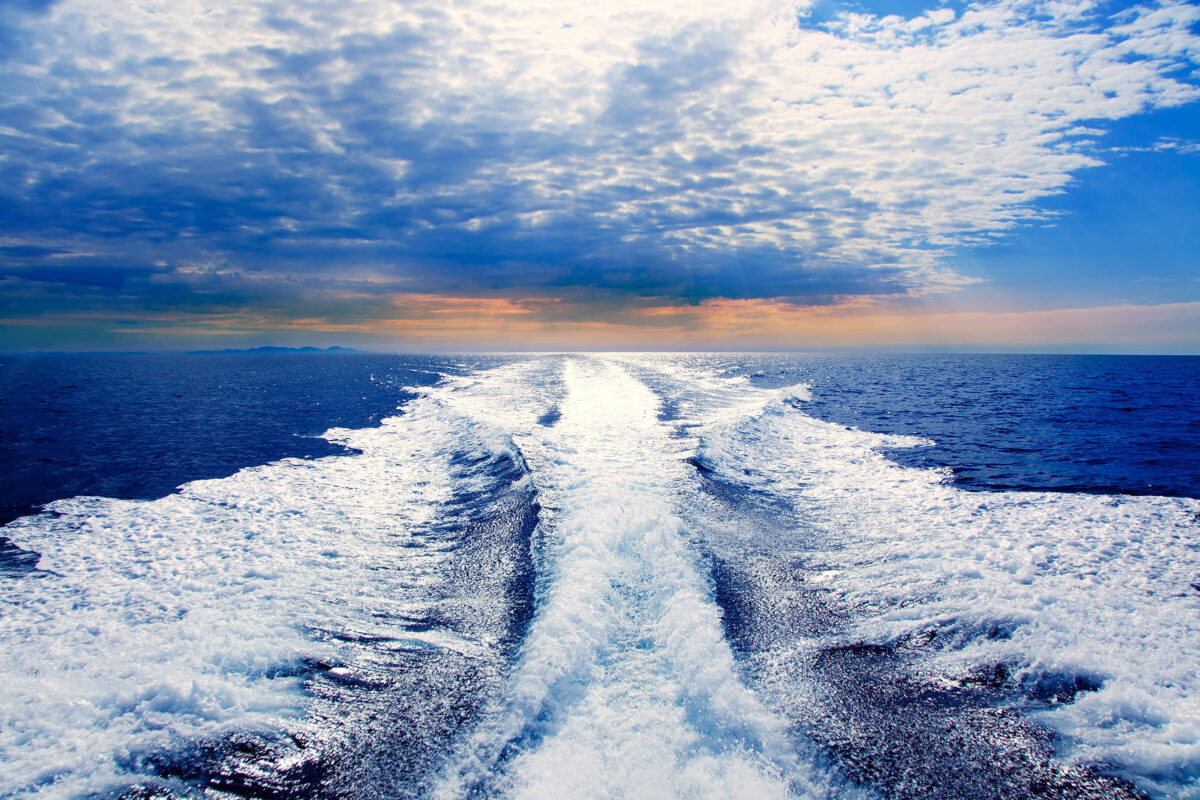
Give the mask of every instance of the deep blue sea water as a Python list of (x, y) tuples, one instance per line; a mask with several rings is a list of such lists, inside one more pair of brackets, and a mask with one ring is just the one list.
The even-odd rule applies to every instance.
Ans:
[(413, 395), (404, 388), (428, 386), (444, 375), (461, 371), (462, 358), (319, 354), (113, 355), (55, 355), (0, 358), (0, 475), (0, 524), (32, 511), (40, 503), (81, 494), (140, 499), (158, 497), (191, 480), (226, 476), (243, 467), (290, 457), (313, 458), (345, 451), (318, 436), (331, 427), (362, 427), (376, 424)]
[(1200, 358), (1059, 356), (759, 354), (424, 356), (327, 354), (34, 356), (0, 359), (0, 597), (0, 797), (249, 798), (868, 797), (920, 800), (1200, 797), (1200, 674), (1200, 370)]
[[(0, 525), (53, 499), (81, 495), (144, 498), (157, 497), (190, 480), (228, 475), (240, 468), (288, 457), (318, 457), (342, 450), (317, 436), (329, 428), (373, 425), (412, 396), (404, 388), (432, 385), (441, 373), (458, 374), (482, 362), (477, 358), (348, 354), (236, 355), (93, 355), (0, 357)], [(950, 467), (958, 484), (971, 489), (1039, 489), (1200, 497), (1200, 358), (1127, 356), (766, 354), (702, 357), (728, 375), (748, 375), (755, 386), (776, 387), (806, 382), (814, 389), (807, 411), (820, 418), (870, 431), (916, 435), (934, 440), (933, 447), (892, 450), (890, 456), (908, 465)]]
[(870, 431), (916, 435), (933, 440), (932, 447), (889, 451), (891, 456), (908, 465), (951, 467), (957, 485), (972, 489), (1024, 489), (1200, 497), (1200, 357), (1072, 355), (806, 355), (733, 358), (725, 368), (728, 374), (748, 374), (757, 386), (786, 386), (801, 380), (813, 386), (813, 399), (804, 409), (819, 418)]

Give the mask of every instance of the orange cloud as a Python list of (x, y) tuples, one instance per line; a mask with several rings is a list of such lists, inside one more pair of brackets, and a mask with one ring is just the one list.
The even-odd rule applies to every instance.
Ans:
[(155, 334), (180, 340), (207, 335), (241, 335), (260, 339), (285, 332), (291, 341), (309, 334), (336, 335), (336, 339), (404, 350), (435, 349), (792, 349), (898, 347), (1050, 349), (1097, 349), (1170, 352), (1200, 352), (1200, 302), (1147, 305), (1129, 304), (1047, 310), (943, 311), (888, 307), (858, 301), (838, 306), (798, 306), (781, 301), (712, 299), (695, 305), (606, 306), (551, 297), (518, 298), (454, 297), (425, 294), (397, 294), (380, 306), (333, 305), (328, 314), (284, 317), (275, 312), (252, 309), (223, 314), (158, 313), (137, 318), (137, 325), (91, 313), (4, 319), (0, 324), (23, 326), (85, 325), (106, 327), (110, 333)]
[(877, 308), (837, 309), (798, 309), (769, 301), (753, 300), (749, 301), (712, 301), (707, 322), (710, 331), (740, 342), (762, 346), (825, 347), (914, 346), (994, 346), (1043, 347), (1049, 345), (1138, 344), (1196, 344), (1200, 336), (1200, 302), (1153, 305), (1121, 305), (1029, 311), (963, 311), (926, 313), (920, 310), (889, 311)]
[(513, 301), (496, 301), (495, 307), (464, 300), (458, 310), (450, 305), (439, 307), (437, 319), (397, 318), (356, 326), (358, 331), (390, 334), (418, 344), (453, 346), (580, 348), (610, 347), (724, 349), (858, 347), (997, 347), (1032, 348), (1108, 345), (1133, 347), (1159, 345), (1195, 347), (1200, 337), (1200, 303), (1149, 305), (1122, 305), (1030, 311), (962, 311), (929, 313), (918, 309), (887, 309), (860, 304), (836, 307), (801, 307), (769, 300), (710, 300), (695, 306), (663, 306), (622, 310), (610, 320), (543, 319), (538, 310)]
[(490, 316), (505, 315), (525, 315), (533, 312), (526, 304), (533, 302), (541, 303), (547, 300), (542, 298), (524, 300), (504, 298), (470, 297), (458, 297), (429, 294), (406, 293), (394, 295), (391, 302), (394, 307), (409, 312), (437, 314), (466, 314)]

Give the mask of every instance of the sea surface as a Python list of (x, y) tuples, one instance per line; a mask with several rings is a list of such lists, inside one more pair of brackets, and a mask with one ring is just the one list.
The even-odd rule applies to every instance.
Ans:
[(247, 797), (268, 798), (527, 797), (1200, 798), (1200, 357), (767, 354), (389, 355), (287, 354), (25, 356), (0, 358), (0, 763), (0, 797)]

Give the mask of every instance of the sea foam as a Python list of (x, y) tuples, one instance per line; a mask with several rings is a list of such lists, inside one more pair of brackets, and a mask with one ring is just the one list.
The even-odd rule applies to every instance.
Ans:
[(659, 400), (612, 360), (573, 359), (566, 364), (566, 393), (558, 423), (519, 442), (536, 468), (541, 501), (552, 513), (545, 532), (546, 570), (539, 578), (539, 607), (506, 691), (447, 777), (441, 796), (457, 797), (478, 789), (516, 797), (609, 796), (701, 797), (823, 795), (830, 791), (828, 778), (799, 757), (783, 735), (782, 721), (765, 708), (738, 678), (702, 561), (690, 546), (676, 509), (695, 492), (694, 475), (658, 418)]
[[(1070, 698), (1023, 709), (1057, 732), (1063, 758), (1114, 769), (1147, 792), (1195, 799), (1200, 768), (1200, 603), (1194, 583), (1200, 571), (1197, 500), (1058, 493), (962, 491), (947, 472), (901, 467), (883, 452), (927, 441), (848, 429), (803, 414), (809, 388), (758, 390), (745, 378), (716, 376), (693, 357), (539, 357), (454, 379), (430, 389), (378, 428), (327, 433), (359, 453), (311, 461), (289, 460), (186, 486), (159, 501), (72, 498), (7, 526), (4, 535), (41, 554), (40, 571), (6, 583), (0, 633), (8, 658), (0, 667), (0, 787), (7, 796), (73, 797), (115, 791), (158, 775), (166, 754), (245, 733), (337, 740), (337, 725), (359, 724), (349, 710), (369, 702), (347, 679), (343, 707), (312, 691), (316, 673), (353, 678), (358, 667), (415, 670), (396, 691), (435, 684), (449, 692), (371, 735), (419, 738), (431, 776), (402, 791), (440, 796), (844, 796), (855, 792), (832, 776), (771, 696), (757, 693), (734, 656), (706, 557), (705, 526), (720, 527), (701, 494), (704, 480), (719, 480), (759, 507), (795, 552), (751, 529), (736, 531), (748, 554), (781, 548), (773, 565), (786, 592), (801, 572), (840, 622), (791, 637), (788, 657), (814, 657), (839, 646), (919, 643), (921, 678), (950, 687), (999, 665), (1014, 692), (1077, 677)], [(425, 647), (473, 670), (471, 683), (454, 673), (426, 682), (418, 659), (388, 660)], [(450, 709), (428, 736), (410, 729), (438, 702)], [(468, 560), (463, 553), (493, 534), (506, 540)], [(519, 584), (536, 571), (527, 604)]]
[(1200, 672), (1200, 596), (1194, 584), (1200, 571), (1200, 502), (1191, 499), (1038, 492), (971, 492), (954, 487), (947, 471), (905, 468), (886, 458), (884, 450), (924, 444), (919, 438), (876, 434), (824, 422), (803, 414), (794, 402), (764, 390), (757, 411), (733, 418), (714, 413), (712, 405), (744, 409), (748, 387), (744, 381), (706, 376), (708, 407), (696, 430), (698, 463), (721, 479), (787, 502), (806, 530), (808, 585), (820, 584), (827, 599), (852, 621), (834, 635), (795, 642), (813, 653), (844, 644), (929, 642), (922, 670), (933, 680), (952, 685), (1000, 665), (1010, 687), (1044, 695), (1066, 680), (1067, 700), (1027, 709), (1036, 720), (1058, 732), (1057, 749), (1068, 760), (1114, 770), (1155, 795), (1191, 798), (1200, 796)]
[[(502, 612), (483, 614), (482, 607), (503, 598), (472, 596), (493, 583), (446, 591), (447, 575), (455, 570), (456, 541), (446, 530), (463, 531), (511, 488), (529, 483), (510, 440), (484, 424), (455, 413), (436, 389), (375, 429), (329, 431), (326, 437), (361, 452), (316, 460), (290, 460), (245, 470), (225, 479), (193, 482), (153, 502), (81, 497), (52, 503), (44, 514), (18, 520), (3, 529), (17, 544), (40, 553), (39, 572), (5, 583), (0, 630), (6, 656), (0, 668), (0, 792), (8, 796), (70, 797), (103, 792), (148, 778), (177, 751), (247, 732), (270, 736), (300, 729), (314, 702), (304, 683), (318, 668), (334, 679), (351, 670), (357, 658), (377, 659), (398, 648), (430, 647), (458, 651), (477, 661), (494, 656), (509, 631)], [(408, 624), (430, 618), (435, 601), (443, 618), (464, 605), (474, 625)], [(326, 726), (337, 723), (337, 713), (326, 713)], [(372, 655), (362, 647), (385, 648)]]

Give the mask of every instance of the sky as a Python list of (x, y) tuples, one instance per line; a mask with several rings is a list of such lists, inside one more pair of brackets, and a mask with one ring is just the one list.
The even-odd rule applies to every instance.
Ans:
[(1200, 353), (1200, 4), (1193, 2), (834, 0), (296, 0), (0, 0), (0, 351), (177, 349), (333, 344), (383, 350), (758, 349), (894, 348), (915, 350)]

